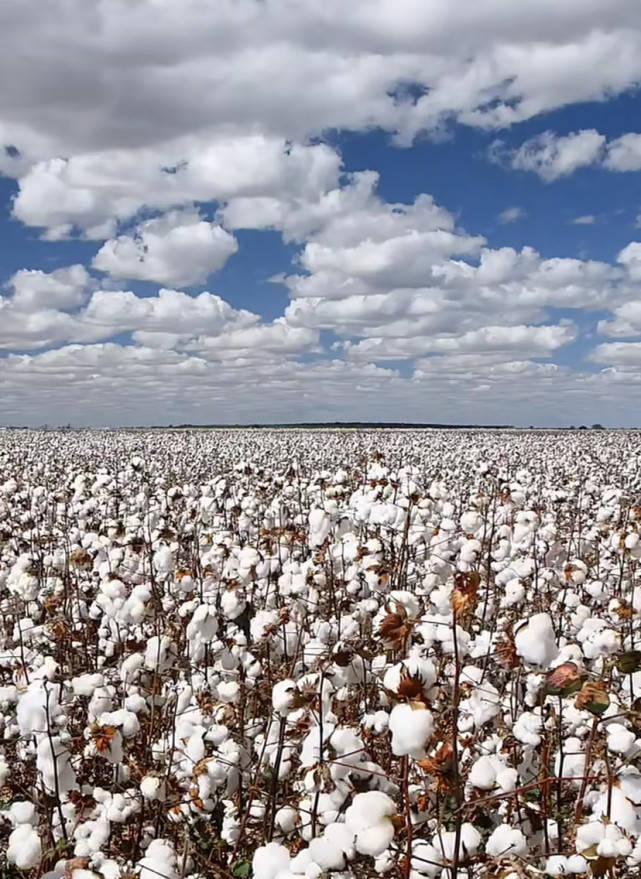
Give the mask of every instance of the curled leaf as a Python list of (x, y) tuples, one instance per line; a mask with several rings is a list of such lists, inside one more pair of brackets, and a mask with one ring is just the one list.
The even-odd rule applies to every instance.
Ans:
[(606, 690), (606, 684), (602, 681), (587, 681), (583, 685), (575, 701), (575, 707), (578, 709), (584, 709), (597, 716), (601, 715), (606, 711), (610, 704), (610, 698)]

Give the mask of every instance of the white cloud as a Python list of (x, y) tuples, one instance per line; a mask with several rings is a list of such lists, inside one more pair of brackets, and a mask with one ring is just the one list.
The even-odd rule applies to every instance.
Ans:
[(515, 222), (525, 217), (527, 213), (522, 207), (514, 206), (506, 209), (499, 213), (497, 218), (500, 224), (506, 224)]
[(488, 326), (459, 335), (441, 336), (435, 338), (421, 337), (398, 339), (368, 338), (354, 345), (347, 344), (346, 353), (349, 359), (360, 361), (395, 360), (435, 353), (439, 354), (488, 352), (503, 355), (514, 351), (525, 357), (545, 357), (576, 338), (576, 328), (570, 324), (555, 326)]
[[(547, 131), (524, 142), (516, 150), (507, 152), (509, 162), (514, 169), (534, 172), (545, 181), (549, 182), (571, 174), (579, 168), (594, 164), (602, 158), (606, 137), (593, 129), (587, 129), (561, 136)], [(492, 155), (497, 155), (497, 150), (495, 145)]]
[(45, 227), (49, 238), (66, 237), (77, 227), (89, 238), (103, 239), (113, 234), (113, 222), (131, 219), (142, 207), (162, 211), (196, 202), (223, 201), (237, 197), (293, 197), (310, 201), (338, 183), (341, 157), (327, 145), (290, 145), (284, 139), (260, 134), (219, 135), (203, 133), (196, 137), (183, 137), (149, 147), (126, 150), (114, 149), (82, 154), (65, 159), (53, 158), (36, 163), (19, 181), (19, 191), (13, 203), (13, 215), (27, 225)]
[(220, 226), (203, 220), (196, 211), (174, 211), (136, 225), (133, 235), (123, 235), (105, 242), (92, 261), (93, 267), (116, 279), (152, 281), (180, 288), (205, 282), (209, 275), (223, 266), (227, 260), (238, 248), (235, 238)]
[(610, 170), (622, 172), (631, 171), (637, 171), (641, 169), (641, 134), (635, 133), (628, 133), (609, 142), (606, 156), (604, 162), (604, 166)]
[(631, 366), (641, 368), (641, 341), (621, 342), (604, 343), (597, 346), (590, 355), (590, 359), (598, 363), (608, 364), (614, 366), (627, 367)]
[(8, 283), (13, 290), (12, 303), (14, 309), (21, 311), (48, 309), (58, 309), (65, 310), (81, 305), (86, 299), (90, 285), (90, 277), (84, 266), (77, 264), (67, 268), (57, 269), (50, 273), (46, 273), (40, 270), (21, 270), (14, 274)]
[(589, 214), (575, 217), (572, 221), (573, 224), (578, 225), (591, 225), (595, 223), (596, 219), (595, 215)]
[[(637, 84), (641, 73), (638, 9), (633, 0), (544, 2), (525, 0), (516, 8), (507, 0), (495, 0), (490, 4), (463, 0), (455, 7), (444, 0), (423, 4), (413, 0), (355, 0), (347, 6), (339, 0), (329, 0), (321, 7), (313, 0), (290, 4), (244, 0), (204, 4), (197, 1), (87, 4), (84, 0), (52, 0), (47, 21), (42, 18), (37, 0), (2, 6), (0, 22), (5, 46), (0, 71), (5, 86), (0, 103), (3, 143), (15, 145), (23, 156), (71, 155), (110, 147), (129, 149), (169, 140), (176, 130), (197, 133), (217, 119), (222, 126), (267, 131), (297, 139), (333, 128), (360, 129), (377, 125), (408, 137), (423, 129), (435, 129), (449, 116), (482, 127), (505, 125), (572, 102), (603, 98)], [(416, 100), (403, 95), (402, 83), (418, 84), (424, 93)], [(5, 166), (20, 165), (20, 157), (5, 157)], [(300, 99), (300, 83), (305, 83), (304, 101)]]
[[(641, 170), (641, 133), (628, 133), (607, 142), (606, 137), (593, 129), (569, 133), (563, 137), (549, 130), (525, 141), (517, 148), (511, 149), (501, 140), (494, 141), (487, 152), (490, 160), (500, 164), (506, 163), (516, 170), (532, 171), (548, 182), (570, 174), (582, 167), (595, 166), (618, 172), (632, 172)], [(574, 222), (586, 221), (583, 217)]]

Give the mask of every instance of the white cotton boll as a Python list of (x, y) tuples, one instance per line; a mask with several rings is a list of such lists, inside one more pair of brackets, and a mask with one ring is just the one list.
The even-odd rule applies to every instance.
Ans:
[(471, 769), (469, 776), (469, 781), (473, 786), (482, 790), (490, 790), (495, 786), (497, 774), (493, 760), (488, 756), (482, 756), (476, 760)]
[(20, 824), (33, 824), (36, 816), (36, 809), (33, 803), (26, 801), (19, 801), (12, 804), (9, 810), (10, 819), (13, 825), (16, 826)]
[(309, 543), (310, 547), (315, 548), (321, 546), (325, 541), (329, 535), (331, 527), (331, 517), (328, 513), (321, 509), (315, 509), (310, 511), (309, 516)]
[(88, 697), (92, 696), (95, 690), (104, 685), (104, 675), (98, 673), (93, 674), (85, 674), (75, 677), (71, 681), (72, 689), (75, 695)]
[(186, 637), (191, 641), (198, 637), (204, 642), (208, 643), (214, 640), (218, 630), (218, 621), (215, 608), (205, 604), (201, 604), (196, 609), (186, 629)]
[(7, 859), (10, 864), (14, 864), (19, 870), (29, 870), (37, 867), (40, 863), (42, 855), (42, 848), (40, 838), (36, 832), (30, 824), (20, 824), (9, 836), (7, 852)]
[(396, 810), (394, 801), (381, 791), (369, 791), (355, 795), (351, 804), (345, 813), (345, 822), (350, 830), (357, 832), (372, 826), (386, 817), (394, 814)]
[(486, 853), (492, 857), (497, 857), (517, 855), (525, 855), (527, 852), (527, 840), (521, 830), (512, 827), (506, 824), (500, 824), (491, 834), (486, 843)]
[(140, 870), (139, 879), (158, 879), (158, 874), (165, 879), (178, 879), (177, 864), (177, 857), (172, 845), (168, 841), (160, 839), (154, 839), (149, 845), (144, 856), (138, 864)]
[(551, 617), (546, 613), (540, 613), (534, 615), (517, 630), (514, 640), (517, 654), (530, 664), (539, 666), (548, 667), (558, 654), (558, 649)]
[(76, 776), (71, 761), (71, 756), (66, 746), (61, 740), (59, 736), (52, 736), (50, 741), (49, 736), (43, 736), (38, 743), (36, 765), (42, 779), (43, 784), (48, 793), (65, 793), (77, 787)]
[(461, 529), (467, 534), (474, 534), (482, 526), (483, 522), (482, 516), (476, 511), (467, 511), (461, 515), (460, 520)]
[(438, 851), (432, 844), (419, 840), (413, 842), (411, 866), (412, 870), (421, 875), (432, 877), (438, 876), (442, 870), (442, 853), (439, 846)]
[(636, 743), (636, 738), (633, 732), (627, 729), (623, 724), (617, 723), (612, 723), (606, 727), (607, 739), (607, 746), (609, 751), (623, 755), (630, 754), (637, 750)]
[(382, 820), (371, 826), (357, 832), (355, 843), (356, 850), (361, 854), (368, 855), (375, 857), (381, 854), (390, 844), (394, 836), (394, 828), (392, 822), (388, 820)]
[(515, 789), (518, 781), (518, 771), (513, 768), (509, 767), (497, 773), (496, 780), (496, 784), (500, 791), (507, 793)]
[(393, 708), (389, 718), (389, 728), (392, 734), (392, 751), (397, 756), (409, 755), (417, 759), (425, 758), (425, 748), (433, 732), (433, 718), (431, 712), (425, 709), (413, 709), (409, 704), (398, 704)]
[(563, 855), (552, 855), (547, 858), (544, 869), (544, 872), (548, 875), (556, 877), (561, 876), (565, 876), (570, 872), (568, 868), (568, 858)]
[(290, 856), (288, 850), (283, 846), (274, 842), (270, 842), (263, 846), (258, 847), (254, 853), (252, 861), (252, 874), (255, 879), (277, 879), (280, 873), (288, 870), (290, 865)]
[(145, 799), (163, 801), (165, 797), (165, 785), (163, 779), (155, 776), (150, 776), (148, 775), (143, 777), (140, 783), (140, 788)]
[(436, 680), (436, 670), (432, 661), (428, 658), (416, 657), (411, 657), (390, 667), (386, 672), (383, 679), (383, 684), (386, 689), (394, 693), (398, 693), (401, 682), (405, 677), (410, 677), (418, 679), (421, 683), (422, 692), (426, 695), (434, 684)]
[(355, 834), (346, 823), (342, 823), (332, 822), (326, 826), (323, 835), (332, 845), (340, 849), (348, 860), (354, 859), (356, 853), (354, 846)]
[(283, 716), (293, 709), (298, 693), (296, 683), (290, 679), (286, 679), (275, 684), (272, 690), (272, 702), (274, 710)]
[(220, 599), (222, 612), (227, 619), (233, 620), (242, 614), (246, 606), (246, 602), (236, 590), (230, 589), (223, 592)]
[(325, 871), (332, 871), (344, 869), (345, 863), (345, 855), (342, 849), (334, 845), (323, 837), (312, 839), (309, 845), (309, 854), (312, 861), (321, 867)]
[(171, 651), (173, 644), (171, 640), (167, 635), (161, 636), (154, 636), (149, 639), (145, 652), (144, 665), (149, 670), (154, 670), (163, 671), (172, 665), (174, 656)]
[(241, 690), (239, 683), (234, 681), (229, 681), (227, 682), (220, 682), (217, 686), (218, 697), (223, 702), (231, 704), (239, 702)]
[(518, 604), (524, 600), (526, 593), (525, 586), (520, 578), (513, 578), (505, 584), (504, 590), (504, 594), (501, 600), (501, 607), (509, 607)]
[(283, 833), (287, 834), (292, 832), (295, 828), (297, 824), (298, 814), (294, 807), (286, 806), (279, 809), (276, 813), (275, 820), (276, 824)]
[[(472, 856), (476, 853), (481, 842), (481, 836), (474, 826), (467, 821), (461, 825), (459, 845), (460, 843), (459, 855), (463, 857), (467, 855)], [(454, 860), (457, 835), (456, 831), (442, 831), (432, 838), (432, 847), (439, 852), (441, 857), (449, 861)]]

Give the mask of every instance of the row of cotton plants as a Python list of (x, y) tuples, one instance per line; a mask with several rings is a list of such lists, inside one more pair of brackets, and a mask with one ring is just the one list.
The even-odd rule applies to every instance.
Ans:
[(193, 430), (163, 431), (4, 432), (0, 434), (0, 875), (13, 879), (306, 879), (386, 876), (392, 879), (530, 879), (537, 876), (631, 876), (641, 869), (641, 442), (635, 432)]

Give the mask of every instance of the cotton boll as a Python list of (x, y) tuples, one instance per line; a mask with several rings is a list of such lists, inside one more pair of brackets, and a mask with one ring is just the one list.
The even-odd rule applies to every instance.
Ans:
[(47, 791), (52, 794), (56, 792), (65, 793), (77, 787), (76, 776), (72, 765), (70, 752), (59, 736), (43, 736), (38, 743), (36, 765), (41, 776), (43, 785)]
[(632, 754), (634, 751), (639, 750), (636, 744), (636, 738), (633, 732), (627, 729), (623, 724), (617, 723), (613, 723), (606, 726), (607, 740), (607, 746), (609, 751), (623, 755)]
[(333, 871), (343, 869), (346, 861), (344, 853), (342, 849), (334, 845), (324, 837), (312, 839), (309, 845), (309, 854), (311, 859), (325, 871)]
[(398, 704), (393, 708), (389, 718), (389, 728), (392, 734), (392, 751), (397, 756), (409, 755), (417, 759), (425, 758), (425, 748), (433, 732), (433, 718), (431, 712), (422, 708), (415, 709), (407, 704)]
[(289, 679), (278, 682), (272, 689), (272, 702), (274, 710), (283, 716), (293, 709), (298, 695), (298, 690), (295, 681)]
[(9, 816), (12, 823), (15, 827), (21, 824), (33, 824), (36, 816), (36, 809), (33, 803), (26, 801), (12, 802), (12, 804), (9, 810)]
[(547, 858), (545, 865), (544, 871), (547, 875), (556, 877), (561, 876), (566, 876), (570, 871), (568, 868), (568, 858), (563, 855), (552, 855)]
[(495, 786), (497, 774), (493, 760), (488, 756), (482, 756), (476, 760), (471, 769), (468, 779), (473, 786), (482, 790), (490, 790)]
[(19, 870), (29, 870), (37, 867), (40, 863), (42, 855), (42, 848), (40, 839), (37, 833), (30, 824), (19, 824), (9, 837), (7, 852), (7, 859), (10, 864), (14, 864)]
[(138, 864), (140, 870), (139, 879), (157, 879), (159, 873), (165, 879), (178, 879), (177, 864), (177, 857), (172, 845), (168, 841), (160, 839), (154, 839), (149, 845), (144, 856)]
[(435, 848), (432, 844), (419, 840), (414, 840), (412, 848), (412, 855), (411, 866), (412, 870), (421, 875), (432, 877), (438, 876), (442, 870), (442, 854), (440, 849)]
[(551, 618), (546, 612), (532, 615), (516, 632), (514, 640), (517, 654), (530, 664), (544, 667), (548, 667), (558, 654), (558, 648)]
[(225, 703), (234, 704), (238, 702), (240, 698), (241, 690), (239, 683), (235, 681), (220, 682), (217, 687), (218, 695), (220, 700)]
[(375, 824), (356, 833), (355, 847), (359, 853), (376, 857), (382, 853), (390, 844), (394, 836), (394, 828), (390, 820), (381, 820)]
[(255, 879), (278, 879), (279, 874), (288, 870), (290, 865), (290, 856), (288, 850), (283, 846), (274, 842), (270, 842), (263, 846), (258, 847), (254, 853), (252, 861), (252, 874)]
[(394, 835), (394, 827), (389, 818), (396, 810), (394, 802), (384, 793), (377, 791), (371, 791), (355, 795), (351, 806), (345, 812), (345, 823), (348, 830), (355, 835), (355, 847), (358, 852), (374, 856), (380, 855), (389, 845)]
[(165, 797), (165, 785), (163, 779), (156, 776), (150, 776), (148, 775), (143, 777), (140, 783), (140, 788), (145, 799), (163, 801)]
[(173, 651), (173, 643), (167, 635), (155, 636), (149, 639), (145, 653), (144, 664), (148, 670), (154, 670), (163, 671), (170, 667), (173, 662), (175, 654)]
[(499, 857), (517, 855), (525, 855), (527, 852), (527, 840), (521, 830), (512, 827), (506, 824), (500, 824), (491, 834), (486, 843), (486, 853), (492, 857)]

